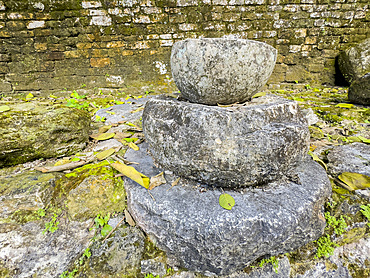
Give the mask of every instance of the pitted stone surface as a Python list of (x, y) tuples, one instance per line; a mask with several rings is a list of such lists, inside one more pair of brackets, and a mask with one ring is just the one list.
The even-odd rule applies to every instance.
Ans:
[(304, 157), (308, 150), (309, 133), (306, 121), (302, 115), (296, 102), (272, 95), (268, 95), (234, 107), (224, 107), (200, 105), (163, 97), (150, 100), (146, 104), (143, 115), (143, 128), (146, 140), (149, 144), (151, 153), (156, 163), (163, 168), (172, 171), (178, 175), (218, 186), (238, 187), (253, 186), (274, 180), (286, 174), (299, 161)]
[(172, 48), (171, 59), (171, 69), (174, 80), (183, 97), (192, 102), (213, 105), (218, 103), (223, 104), (228, 104), (247, 101), (265, 85), (269, 78), (274, 68), (278, 51), (271, 46), (261, 42), (242, 39), (222, 38), (204, 38), (202, 39), (188, 39), (175, 43)]
[(350, 102), (355, 103), (366, 105), (370, 105), (370, 72), (360, 78), (354, 81), (349, 88), (348, 93), (348, 98)]
[(352, 143), (352, 144), (336, 146), (334, 148), (330, 149), (327, 158), (329, 162), (327, 163), (328, 171), (331, 175), (336, 176), (344, 172), (352, 172), (359, 173), (365, 175), (370, 176), (370, 145), (362, 143)]
[[(325, 171), (320, 165), (308, 158), (295, 169), (296, 177), (300, 184), (285, 180), (274, 182), (260, 188), (250, 188), (239, 192), (226, 190), (235, 200), (236, 204), (231, 211), (223, 209), (218, 202), (219, 196), (223, 192), (216, 188), (203, 187), (206, 191), (202, 190), (198, 183), (183, 179), (175, 186), (171, 188), (171, 183), (175, 176), (165, 175), (168, 183), (155, 188), (148, 194), (147, 190), (129, 179), (124, 180), (128, 198), (128, 208), (136, 222), (160, 248), (164, 250), (171, 259), (189, 270), (212, 274), (224, 275), (241, 270), (254, 260), (266, 254), (273, 255), (290, 251), (318, 238), (324, 230), (325, 222), (322, 212), (322, 206), (326, 199), (331, 193), (331, 187)], [(161, 169), (156, 168), (147, 152), (147, 143), (140, 145), (140, 151), (129, 150), (125, 155), (128, 160), (138, 162), (134, 167), (139, 171), (150, 177), (160, 173)]]
[(345, 79), (350, 83), (360, 78), (366, 74), (370, 72), (370, 37), (364, 41), (340, 53), (338, 60), (339, 67)]

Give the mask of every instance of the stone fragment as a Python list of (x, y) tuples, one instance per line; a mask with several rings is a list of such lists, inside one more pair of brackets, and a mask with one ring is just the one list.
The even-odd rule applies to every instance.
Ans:
[[(281, 180), (269, 184), (262, 188), (252, 188), (241, 191), (225, 191), (235, 199), (235, 205), (230, 211), (224, 209), (219, 205), (218, 200), (222, 191), (216, 188), (209, 188), (188, 180), (180, 185), (172, 187), (170, 183), (154, 188), (149, 195), (145, 188), (128, 179), (124, 180), (128, 199), (128, 208), (136, 222), (160, 248), (167, 252), (168, 257), (176, 261), (178, 266), (210, 275), (214, 274), (224, 275), (241, 270), (251, 262), (264, 255), (275, 255), (291, 251), (319, 237), (324, 230), (325, 220), (322, 213), (324, 203), (331, 193), (331, 187), (325, 171), (320, 165), (308, 158), (299, 164), (294, 171), (296, 182)], [(153, 176), (162, 171), (154, 166), (151, 158), (147, 153), (147, 144), (143, 143), (140, 150), (135, 152), (130, 150), (126, 153), (126, 159), (140, 163), (134, 167), (147, 176)]]
[(57, 108), (48, 106), (37, 105), (33, 103), (21, 103), (19, 104), (9, 104), (11, 110), (0, 113), (0, 167), (18, 164), (40, 158), (47, 158), (73, 154), (81, 150), (86, 144), (89, 138), (90, 122), (90, 117), (88, 113), (81, 110), (64, 107)]
[(354, 81), (353, 81), (349, 88), (348, 93), (348, 98), (350, 102), (365, 105), (370, 105), (370, 72)]
[(171, 69), (174, 80), (182, 95), (186, 99), (192, 102), (213, 105), (218, 103), (223, 104), (228, 104), (247, 101), (267, 82), (274, 68), (277, 55), (277, 51), (269, 45), (260, 42), (242, 39), (228, 38), (205, 38), (201, 39), (188, 39), (181, 41), (175, 43), (172, 48), (171, 59)]
[(330, 149), (327, 158), (329, 162), (327, 163), (328, 171), (331, 175), (336, 176), (344, 172), (353, 172), (362, 174), (370, 176), (370, 145), (362, 143), (351, 143), (353, 144), (336, 146), (334, 148)]
[(137, 277), (140, 273), (140, 264), (144, 251), (145, 236), (141, 230), (135, 227), (122, 226), (116, 229), (116, 231), (104, 242), (97, 241), (92, 245), (91, 250), (92, 255), (89, 264), (90, 268), (87, 273), (83, 273), (89, 277), (96, 277), (97, 274), (102, 275), (98, 277), (110, 277), (123, 275), (121, 277)]
[(370, 37), (364, 41), (340, 53), (338, 60), (339, 67), (343, 75), (347, 82), (351, 84), (354, 81), (360, 78), (366, 74), (370, 72)]
[(208, 106), (180, 101), (170, 98), (161, 97), (148, 101), (145, 107), (143, 115), (143, 128), (146, 140), (149, 144), (151, 153), (156, 163), (167, 170), (173, 171), (175, 174), (218, 186), (236, 187), (253, 186), (274, 180), (284, 175), (299, 161), (306, 155), (308, 148), (309, 132), (305, 118), (301, 113), (296, 102), (272, 95), (256, 98), (243, 105), (228, 107)]

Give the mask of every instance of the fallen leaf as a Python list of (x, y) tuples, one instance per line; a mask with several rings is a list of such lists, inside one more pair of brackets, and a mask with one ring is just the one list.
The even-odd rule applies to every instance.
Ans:
[(29, 100), (35, 97), (34, 96), (32, 93), (30, 93), (26, 96), (26, 100)]
[(76, 157), (73, 158), (69, 161), (72, 162), (77, 162), (81, 160), (80, 158)]
[(126, 132), (116, 132), (115, 137), (114, 135), (114, 139), (120, 139), (127, 138), (132, 136), (132, 133)]
[(99, 160), (103, 160), (115, 153), (115, 149), (111, 148), (112, 149), (108, 149), (98, 153), (97, 155), (96, 153), (96, 158)]
[(150, 182), (150, 184), (148, 189), (151, 190), (160, 185), (163, 184), (167, 183), (166, 179), (164, 178), (164, 174), (162, 171), (161, 173), (153, 177), (151, 177)]
[(137, 151), (139, 150), (139, 148), (135, 143), (131, 142), (129, 142), (128, 146), (134, 150)]
[(252, 96), (252, 98), (256, 98), (261, 97), (266, 95), (266, 92), (258, 92), (260, 93), (256, 93), (256, 94)]
[(362, 174), (349, 172), (344, 172), (338, 176), (338, 179), (345, 183), (349, 188), (353, 190), (370, 188), (370, 177)]
[(220, 206), (224, 208), (224, 209), (231, 210), (234, 205), (235, 205), (235, 201), (233, 197), (231, 195), (224, 193), (222, 194), (221, 194), (219, 198), (219, 202)]
[(90, 137), (96, 140), (100, 140), (99, 141), (110, 139), (114, 137), (115, 135), (115, 133), (97, 133), (99, 134), (94, 134), (90, 135)]
[(358, 137), (363, 143), (370, 144), (370, 139), (368, 139), (362, 136), (358, 136)]
[(69, 158), (64, 158), (62, 159), (57, 161), (54, 165), (54, 166), (58, 166), (66, 164), (70, 162)]
[(136, 182), (142, 186), (147, 189), (149, 188), (150, 179), (146, 176), (136, 170), (134, 167), (119, 163), (114, 163), (110, 165), (123, 174), (127, 177), (131, 179)]
[(130, 112), (130, 113), (134, 113), (144, 110), (144, 107), (140, 107), (136, 109)]
[(334, 107), (347, 108), (352, 108), (355, 106), (353, 104), (345, 103), (340, 103), (338, 104)]
[(327, 166), (316, 154), (311, 152), (310, 150), (308, 153), (313, 159), (313, 160), (317, 162), (327, 171)]
[(136, 224), (131, 215), (127, 209), (125, 209), (124, 212), (126, 221), (129, 225), (133, 227), (133, 226), (137, 225)]
[(108, 131), (112, 126), (110, 125), (107, 125), (100, 127), (98, 131), (98, 133), (104, 133)]
[(2, 105), (1, 107), (0, 105), (0, 112), (5, 112), (10, 110), (11, 108), (10, 107), (6, 105)]

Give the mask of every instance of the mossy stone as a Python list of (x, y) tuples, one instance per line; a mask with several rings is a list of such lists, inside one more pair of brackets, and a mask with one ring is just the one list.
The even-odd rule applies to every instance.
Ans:
[(0, 113), (0, 167), (19, 164), (36, 159), (55, 157), (74, 154), (82, 149), (88, 140), (90, 127), (90, 117), (88, 113), (81, 110), (65, 107), (58, 107), (35, 104), (36, 103), (22, 103), (18, 104), (9, 104), (10, 110), (5, 112)]

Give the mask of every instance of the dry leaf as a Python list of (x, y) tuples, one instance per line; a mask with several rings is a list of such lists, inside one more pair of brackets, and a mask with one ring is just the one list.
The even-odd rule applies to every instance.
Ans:
[(256, 98), (261, 97), (266, 95), (266, 92), (258, 92), (260, 93), (256, 93), (256, 94), (252, 96), (252, 98)]
[(130, 226), (134, 227), (136, 224), (131, 215), (127, 209), (125, 209), (124, 212), (126, 221)]
[(161, 186), (159, 185), (163, 184), (167, 183), (166, 179), (164, 178), (164, 174), (162, 171), (161, 173), (155, 176), (150, 179), (150, 184), (148, 189), (151, 190), (158, 186)]
[(115, 133), (114, 139), (119, 139), (128, 138), (132, 136), (132, 133), (126, 132), (116, 132), (116, 135)]
[(127, 177), (131, 179), (136, 182), (142, 186), (147, 189), (149, 188), (150, 179), (141, 173), (137, 171), (134, 167), (119, 163), (114, 163), (110, 165), (123, 174)]
[(96, 158), (99, 160), (103, 160), (115, 153), (115, 149), (111, 148), (112, 149), (108, 149), (98, 153), (97, 155), (96, 153)]
[(140, 150), (139, 149), (139, 148), (135, 143), (131, 142), (128, 144), (129, 147), (136, 151)]
[(98, 133), (104, 133), (108, 131), (112, 126), (110, 125), (105, 125), (107, 126), (103, 126), (99, 128)]
[(180, 181), (180, 177), (179, 177), (174, 181), (173, 181), (171, 185), (172, 187), (177, 185), (179, 182)]
[(312, 156), (310, 157), (314, 158), (312, 159), (317, 162), (327, 171), (327, 166), (316, 154), (311, 152), (310, 150), (308, 153), (308, 154)]
[(99, 141), (110, 139), (114, 137), (115, 135), (115, 133), (97, 133), (99, 134), (94, 134), (90, 135), (90, 137), (96, 140), (100, 140)]
[(145, 107), (141, 107), (137, 108), (137, 109), (130, 112), (131, 113), (135, 113), (143, 110), (144, 108)]
[(344, 172), (338, 176), (338, 179), (345, 183), (351, 190), (363, 189), (370, 188), (370, 177), (368, 176), (357, 173), (348, 172)]

